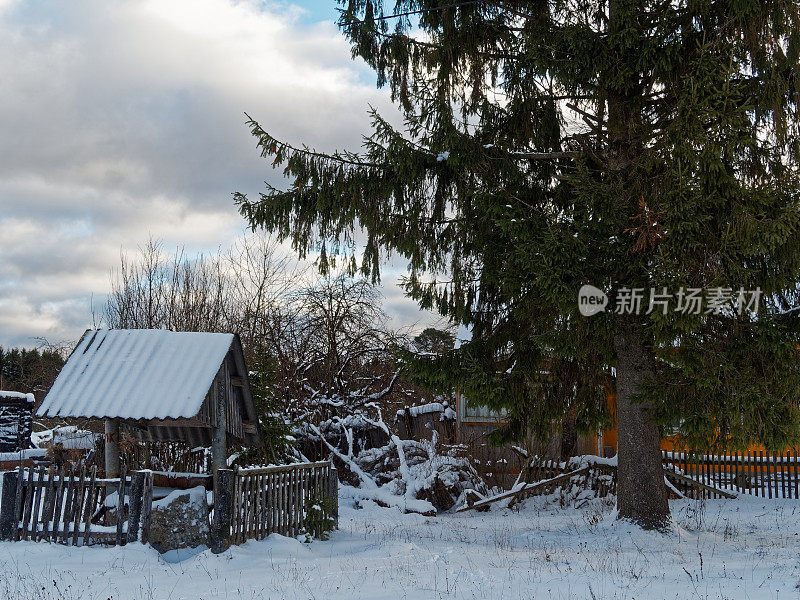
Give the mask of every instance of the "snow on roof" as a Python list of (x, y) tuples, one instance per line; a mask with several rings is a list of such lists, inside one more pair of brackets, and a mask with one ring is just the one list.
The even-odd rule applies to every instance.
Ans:
[(38, 411), (37, 416), (112, 417), (139, 419), (193, 417), (198, 413), (205, 397), (234, 339), (233, 334), (182, 332), (160, 330), (89, 330), (70, 356)]
[[(437, 412), (442, 413), (442, 417), (445, 419), (454, 419), (456, 416), (456, 412), (445, 403), (435, 402), (408, 408), (407, 409), (412, 417), (417, 417), (421, 415)], [(399, 409), (396, 414), (398, 416), (405, 414), (405, 409)]]
[(24, 393), (12, 391), (6, 391), (0, 390), (0, 398), (14, 398), (25, 399), (31, 403), (35, 402), (35, 396), (31, 393)]

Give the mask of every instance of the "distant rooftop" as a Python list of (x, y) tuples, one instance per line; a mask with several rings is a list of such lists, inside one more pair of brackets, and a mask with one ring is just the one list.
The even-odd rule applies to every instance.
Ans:
[(35, 396), (31, 393), (25, 393), (13, 391), (8, 391), (0, 390), (0, 398), (8, 398), (25, 399), (31, 403), (35, 402)]

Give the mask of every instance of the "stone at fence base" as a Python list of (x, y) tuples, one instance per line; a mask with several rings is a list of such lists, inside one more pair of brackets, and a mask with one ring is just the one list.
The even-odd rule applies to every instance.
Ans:
[(200, 546), (207, 546), (209, 542), (209, 511), (206, 499), (206, 491), (204, 487), (199, 486), (188, 490), (176, 490), (163, 499), (153, 503), (150, 520), (149, 543), (162, 554), (169, 551), (184, 548), (194, 548)]

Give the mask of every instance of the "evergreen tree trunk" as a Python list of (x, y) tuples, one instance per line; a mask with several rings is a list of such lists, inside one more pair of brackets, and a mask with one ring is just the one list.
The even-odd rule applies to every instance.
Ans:
[(646, 528), (663, 529), (668, 523), (669, 509), (663, 475), (659, 433), (657, 427), (649, 421), (647, 411), (649, 405), (635, 400), (640, 382), (653, 373), (654, 361), (652, 352), (636, 334), (625, 333), (615, 336), (614, 346), (618, 359), (616, 368), (617, 391), (618, 469), (617, 497), (619, 518), (629, 519)]
[[(616, 369), (618, 450), (617, 491), (618, 516), (632, 521), (646, 528), (665, 528), (669, 516), (669, 509), (664, 481), (658, 428), (647, 417), (648, 404), (636, 401), (640, 383), (655, 372), (655, 361), (652, 349), (645, 344), (640, 333), (626, 323), (621, 323), (621, 330), (626, 332), (615, 335), (614, 346), (617, 357)], [(633, 134), (635, 124), (641, 117), (631, 111), (636, 95), (640, 93), (639, 82), (622, 91), (613, 87), (607, 89), (609, 129), (611, 145), (609, 168), (623, 174), (625, 187), (630, 189), (637, 183), (628, 177), (634, 161), (642, 152), (641, 144)], [(620, 16), (620, 0), (609, 0), (609, 32), (618, 33), (625, 25)], [(621, 64), (633, 58), (628, 55), (618, 56)], [(633, 203), (638, 195), (631, 190), (630, 196)]]

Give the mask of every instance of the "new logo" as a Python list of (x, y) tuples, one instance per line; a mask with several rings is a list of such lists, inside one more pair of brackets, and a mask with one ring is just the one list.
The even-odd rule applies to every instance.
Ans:
[(578, 293), (578, 305), (580, 313), (584, 316), (590, 316), (604, 311), (608, 303), (608, 297), (603, 291), (591, 285), (582, 285)]

